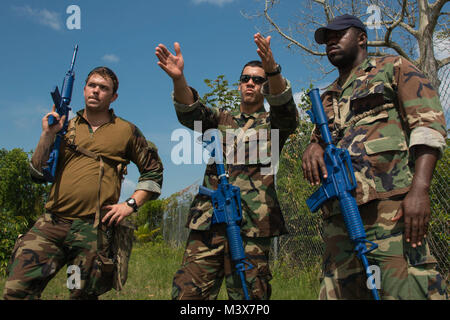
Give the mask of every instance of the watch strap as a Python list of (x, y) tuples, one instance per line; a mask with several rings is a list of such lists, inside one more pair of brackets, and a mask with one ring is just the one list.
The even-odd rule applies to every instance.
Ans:
[[(130, 198), (127, 199), (126, 202), (127, 205), (133, 208), (133, 211), (136, 212), (138, 211), (138, 207), (135, 199), (130, 197)], [(132, 201), (129, 200), (134, 200)]]
[(274, 72), (266, 72), (266, 76), (268, 77), (277, 75), (281, 73), (281, 67), (278, 63), (277, 66)]

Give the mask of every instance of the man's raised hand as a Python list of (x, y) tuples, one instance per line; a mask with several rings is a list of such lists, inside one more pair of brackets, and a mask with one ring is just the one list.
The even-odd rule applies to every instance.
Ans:
[(175, 56), (169, 51), (165, 45), (159, 44), (156, 48), (155, 54), (159, 60), (157, 63), (171, 78), (175, 80), (180, 78), (183, 76), (184, 62), (181, 52), (180, 45), (178, 42), (174, 42)]
[[(48, 113), (43, 117), (42, 122), (42, 130), (43, 134), (55, 136), (59, 131), (63, 128), (66, 117), (64, 114), (61, 118), (60, 115), (56, 112), (56, 108), (53, 104), (52, 111)], [(52, 116), (56, 119), (56, 123), (55, 123), (51, 126), (49, 126), (48, 121), (50, 120), (48, 120), (50, 116)]]
[(265, 38), (259, 33), (258, 33), (254, 35), (254, 41), (257, 46), (258, 47), (257, 52), (261, 59), (262, 64), (265, 71), (266, 72), (272, 72), (276, 70), (277, 65), (274, 59), (272, 51), (270, 47), (270, 45), (271, 35), (266, 38)]

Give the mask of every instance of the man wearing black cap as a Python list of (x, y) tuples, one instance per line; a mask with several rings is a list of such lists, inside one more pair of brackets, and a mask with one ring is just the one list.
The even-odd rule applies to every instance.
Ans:
[[(335, 145), (349, 151), (358, 185), (354, 194), (359, 208), (368, 239), (378, 244), (378, 248), (367, 255), (380, 294), (383, 299), (441, 299), (446, 297), (445, 282), (435, 269), (436, 261), (430, 253), (426, 240), (426, 236), (430, 214), (430, 201), (428, 193), (435, 165), (445, 146), (446, 126), (438, 95), (424, 75), (410, 62), (399, 56), (368, 57), (366, 28), (358, 18), (350, 15), (335, 17), (326, 27), (315, 30), (315, 41), (320, 44), (325, 44), (328, 60), (338, 69), (339, 77), (326, 89), (321, 98), (329, 121), (329, 126)], [(353, 245), (348, 238), (338, 201), (328, 201), (323, 207), (325, 252), (323, 259), (323, 276), (319, 295), (320, 299), (371, 299), (371, 292), (366, 284), (367, 279), (361, 264), (355, 255)], [(312, 185), (320, 184), (320, 174), (327, 178), (327, 173), (323, 158), (324, 144), (316, 127), (312, 133), (311, 142), (303, 154), (303, 174)]]

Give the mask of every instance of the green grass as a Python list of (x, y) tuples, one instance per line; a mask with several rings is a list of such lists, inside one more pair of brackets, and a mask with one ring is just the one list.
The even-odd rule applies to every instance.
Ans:
[[(122, 291), (118, 292), (113, 289), (99, 298), (103, 300), (167, 300), (171, 298), (171, 289), (173, 276), (181, 264), (183, 253), (183, 248), (172, 248), (164, 243), (151, 243), (135, 244), (130, 261), (128, 279)], [(319, 282), (317, 268), (315, 270), (303, 271), (297, 268), (279, 263), (272, 263), (271, 270), (273, 275), (272, 286), (272, 300), (288, 300), (317, 299)], [(42, 294), (42, 300), (60, 300), (69, 298), (69, 293), (66, 286), (66, 271), (64, 267), (50, 282)], [(227, 299), (226, 291), (223, 283), (218, 299)], [(0, 279), (0, 293), (2, 293), (5, 281), (4, 277)]]

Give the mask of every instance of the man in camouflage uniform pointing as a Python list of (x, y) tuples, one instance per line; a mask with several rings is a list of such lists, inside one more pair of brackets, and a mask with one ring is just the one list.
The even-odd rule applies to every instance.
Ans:
[[(428, 193), (434, 168), (445, 147), (446, 128), (444, 116), (438, 95), (424, 75), (410, 62), (399, 56), (368, 57), (366, 28), (358, 18), (350, 15), (335, 17), (326, 27), (316, 30), (315, 39), (320, 44), (326, 44), (326, 51), (329, 61), (339, 70), (339, 77), (321, 94), (335, 146), (349, 150), (358, 185), (355, 194), (368, 239), (378, 244), (378, 248), (368, 254), (369, 265), (378, 266), (382, 275), (375, 273), (375, 277), (381, 276), (378, 287), (382, 299), (440, 299), (446, 297), (445, 282), (435, 269), (436, 261), (430, 253), (426, 240), (427, 229), (430, 218), (430, 201)], [(319, 299), (371, 299), (371, 294), (366, 283), (366, 276), (350, 242), (337, 200), (328, 202), (323, 208), (325, 252), (323, 259), (323, 273)], [(320, 184), (319, 174), (327, 175), (326, 168), (323, 160), (324, 146), (317, 128), (312, 133), (311, 142), (303, 154), (303, 174), (313, 184)]]
[[(243, 217), (241, 228), (245, 252), (254, 269), (244, 271), (251, 299), (270, 299), (271, 290), (269, 282), (271, 278), (268, 262), (270, 238), (286, 233), (286, 228), (276, 195), (273, 171), (269, 175), (271, 165), (276, 167), (270, 153), (279, 153), (288, 136), (294, 131), (298, 124), (298, 113), (293, 98), (290, 83), (280, 75), (281, 68), (274, 60), (270, 46), (270, 35), (267, 39), (256, 33), (254, 38), (261, 61), (252, 61), (246, 64), (241, 73), (239, 88), (241, 96), (240, 110), (231, 112), (216, 108), (208, 108), (199, 101), (197, 92), (188, 86), (183, 74), (184, 63), (179, 44), (175, 43), (175, 55), (171, 54), (167, 48), (161, 44), (156, 49), (156, 54), (159, 60), (158, 65), (172, 78), (174, 86), (174, 103), (179, 122), (191, 129), (195, 129), (195, 121), (201, 121), (201, 131), (218, 128), (225, 138), (223, 150), (228, 153), (224, 159), (230, 183), (240, 188)], [(213, 210), (210, 198), (198, 194), (192, 203), (187, 225), (191, 229), (181, 269), (176, 273), (173, 283), (173, 299), (216, 299), (224, 276), (226, 279), (227, 291), (230, 299), (244, 299), (242, 285), (231, 260), (224, 224), (211, 224)], [(217, 190), (218, 180), (215, 163), (207, 165), (203, 185), (213, 190)], [(259, 157), (250, 156), (256, 149), (251, 147), (255, 140), (258, 144)], [(267, 113), (263, 104), (266, 97), (271, 110)], [(230, 130), (236, 132), (237, 140), (228, 138)], [(239, 149), (245, 150), (245, 160), (239, 159)], [(238, 151), (235, 159), (235, 153), (228, 150)]]

